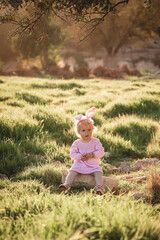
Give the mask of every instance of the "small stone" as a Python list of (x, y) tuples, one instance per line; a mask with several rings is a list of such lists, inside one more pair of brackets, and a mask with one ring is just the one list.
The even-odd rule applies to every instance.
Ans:
[(134, 177), (130, 175), (126, 175), (124, 176), (123, 176), (119, 179), (123, 180), (130, 179)]
[(145, 158), (147, 159), (142, 159), (137, 161), (134, 163), (134, 167), (138, 167), (140, 169), (145, 168), (149, 168), (147, 167), (153, 166), (159, 164), (160, 164), (160, 160), (156, 158)]
[(139, 199), (148, 200), (148, 196), (142, 193), (136, 193), (132, 196), (137, 200)]
[(126, 173), (131, 171), (132, 169), (129, 163), (125, 162), (121, 162), (120, 167), (120, 168), (122, 172), (126, 172)]
[(0, 172), (0, 178), (6, 178), (8, 177), (4, 174), (1, 174)]
[(110, 165), (109, 167), (111, 171), (111, 172), (116, 173), (121, 171), (121, 170), (118, 166), (118, 169), (116, 166)]
[(127, 179), (128, 181), (139, 182), (140, 182), (147, 179), (146, 176), (140, 176), (142, 177), (138, 177)]
[(135, 166), (131, 168), (131, 171), (135, 171), (140, 170), (139, 166)]
[(108, 158), (110, 155), (110, 153), (109, 152), (105, 152), (104, 154), (104, 158)]

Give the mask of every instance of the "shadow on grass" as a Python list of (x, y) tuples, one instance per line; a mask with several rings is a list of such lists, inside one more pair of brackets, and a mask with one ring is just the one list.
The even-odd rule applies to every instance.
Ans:
[(21, 93), (16, 93), (16, 97), (19, 99), (21, 99), (31, 104), (37, 104), (44, 105), (50, 102), (52, 100), (46, 100), (37, 96), (29, 94), (30, 93), (23, 93), (19, 94)]
[(100, 136), (98, 137), (100, 140), (104, 148), (105, 152), (110, 152), (110, 158), (116, 158), (118, 162), (119, 161), (122, 161), (122, 158), (126, 158), (130, 157), (134, 158), (143, 157), (145, 154), (144, 150), (141, 150), (141, 151), (133, 146), (130, 141), (125, 141), (125, 140), (121, 138), (118, 139), (112, 135), (113, 136)]
[(160, 118), (160, 105), (159, 101), (155, 100), (144, 99), (140, 99), (140, 101), (135, 103), (126, 105), (127, 104), (118, 103), (114, 105), (111, 109), (104, 113), (104, 117), (116, 117), (120, 115), (126, 115), (126, 114), (130, 115), (135, 114), (142, 117), (147, 116), (145, 117), (150, 117), (155, 120), (159, 120)]
[(0, 97), (0, 102), (6, 101), (10, 99), (10, 97)]
[(78, 96), (82, 96), (86, 94), (86, 91), (82, 91), (76, 88), (75, 90), (74, 88), (74, 94)]
[(41, 160), (36, 160), (34, 156), (28, 156), (26, 158), (26, 153), (39, 154), (44, 155), (45, 153), (45, 147), (42, 143), (38, 142), (38, 137), (42, 136), (41, 135), (41, 127), (39, 126), (34, 125), (30, 125), (27, 123), (22, 124), (15, 122), (16, 123), (11, 123), (1, 119), (0, 122), (0, 140), (1, 138), (0, 145), (0, 167), (1, 171), (9, 176), (18, 172), (23, 168), (33, 163), (36, 164), (36, 162), (41, 162)]
[[(48, 155), (48, 159), (51, 157), (58, 161), (63, 162), (68, 158), (69, 154), (66, 149), (64, 145), (69, 143), (67, 141), (73, 142), (74, 135), (71, 133), (67, 133), (69, 129), (70, 125), (69, 123), (64, 124), (63, 122), (55, 124), (53, 121), (45, 122), (46, 125), (44, 127), (43, 123), (38, 125), (33, 125), (26, 123), (22, 124), (15, 122), (10, 122), (5, 119), (1, 119), (0, 122), (0, 168), (1, 172), (9, 176), (10, 176), (22, 170), (25, 166), (35, 165), (46, 162)], [(47, 139), (55, 141), (51, 144), (45, 143)], [(62, 133), (66, 131), (65, 135)], [(63, 149), (60, 145), (64, 146)], [(53, 129), (53, 134), (51, 133)], [(49, 154), (46, 156), (47, 152)], [(54, 128), (51, 127), (54, 126)]]
[(112, 134), (116, 136), (117, 134), (122, 137), (127, 141), (131, 141), (131, 142), (138, 150), (145, 149), (149, 143), (150, 143), (157, 131), (157, 128), (154, 126), (139, 125), (139, 123), (131, 123), (127, 126), (123, 125), (115, 127), (112, 132)]
[(38, 180), (41, 184), (42, 182), (44, 186), (48, 187), (52, 186), (56, 186), (58, 187), (60, 183), (61, 185), (62, 171), (62, 167), (53, 165), (54, 164), (47, 164), (43, 165), (35, 167), (31, 167), (22, 172), (18, 173), (13, 179), (14, 181), (31, 180)]
[(6, 104), (13, 107), (23, 107), (25, 106), (16, 102), (10, 102)]
[(105, 125), (101, 132), (104, 134), (99, 135), (99, 137), (106, 151), (111, 153), (111, 157), (122, 158), (126, 158), (130, 157), (134, 158), (141, 157), (141, 158), (147, 156), (147, 149), (150, 143), (154, 142), (155, 137), (158, 133), (158, 124), (152, 121), (147, 120), (143, 121), (140, 119), (133, 117), (128, 117), (130, 116), (126, 117), (119, 118), (113, 122), (109, 124)]
[(70, 83), (66, 82), (65, 84), (58, 84), (54, 83), (50, 84), (47, 83), (43, 85), (37, 84), (32, 84), (31, 87), (34, 88), (44, 88), (55, 89), (57, 88), (63, 90), (70, 90), (76, 88), (83, 88), (83, 86), (79, 84), (75, 83)]
[(4, 139), (15, 139), (13, 140), (18, 141), (26, 139), (31, 139), (35, 136), (38, 136), (40, 134), (41, 130), (41, 126), (37, 125), (32, 125), (28, 123), (25, 123), (21, 124), (17, 122), (12, 123), (1, 119), (0, 122), (0, 136), (1, 140)]
[(37, 164), (41, 162), (40, 158), (36, 159), (35, 156), (31, 155), (28, 158), (26, 155), (20, 145), (14, 142), (13, 140), (9, 139), (0, 142), (0, 165), (1, 173), (3, 173), (7, 175), (8, 177), (13, 175), (20, 171), (25, 167), (33, 164)]
[(153, 91), (149, 91), (146, 93), (153, 95), (160, 96), (160, 92)]
[(64, 117), (56, 114), (49, 115), (47, 114), (38, 114), (33, 116), (40, 122), (43, 131), (48, 131), (53, 139), (55, 139), (58, 144), (63, 145), (72, 144), (72, 143), (75, 139), (75, 134), (69, 132), (72, 126), (72, 122), (68, 119), (70, 118), (62, 118)]

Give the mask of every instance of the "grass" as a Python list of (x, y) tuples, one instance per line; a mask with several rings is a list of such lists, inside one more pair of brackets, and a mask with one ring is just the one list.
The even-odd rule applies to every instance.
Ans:
[[(131, 173), (135, 177), (147, 175), (148, 181), (140, 185), (121, 179), (122, 173), (111, 173), (110, 164), (119, 166), (121, 161), (128, 161), (132, 164), (138, 159), (149, 157), (155, 157), (160, 158), (160, 93), (159, 89), (160, 79), (151, 79), (133, 77), (129, 79), (115, 80), (92, 79), (86, 80), (60, 80), (49, 77), (37, 78), (9, 77), (0, 76), (0, 83), (0, 173), (6, 174), (8, 178), (0, 179), (0, 239), (66, 239), (75, 240), (79, 239), (138, 240), (160, 240), (160, 229), (159, 174), (159, 166), (150, 172), (143, 170)], [(93, 117), (94, 122), (98, 129), (94, 136), (100, 139), (106, 152), (110, 152), (110, 157), (102, 159), (101, 164), (105, 175), (119, 179), (119, 194), (108, 193), (103, 196), (92, 197), (92, 190), (76, 188), (71, 195), (60, 194), (58, 187), (61, 182), (62, 169), (67, 169), (73, 164), (69, 156), (70, 146), (76, 138), (74, 131), (74, 116), (87, 111), (91, 106), (96, 106), (96, 112)], [(134, 200), (133, 194), (137, 192), (141, 192), (149, 196), (150, 201)]]
[[(34, 180), (28, 181), (21, 181), (21, 183), (6, 186), (5, 191), (5, 196), (1, 194), (1, 197), (3, 204), (0, 215), (3, 220), (0, 228), (0, 232), (3, 232), (3, 239), (29, 239), (27, 238), (34, 239), (116, 239), (159, 239), (159, 228), (158, 223), (159, 219), (155, 212), (157, 209), (140, 202), (138, 203), (131, 198), (122, 196), (116, 197), (112, 195), (108, 195), (105, 199), (100, 197), (96, 198), (92, 198), (90, 193), (85, 193), (76, 195), (68, 196), (52, 194), (39, 183)], [(8, 198), (10, 192), (14, 193)], [(154, 222), (151, 221), (154, 217)]]

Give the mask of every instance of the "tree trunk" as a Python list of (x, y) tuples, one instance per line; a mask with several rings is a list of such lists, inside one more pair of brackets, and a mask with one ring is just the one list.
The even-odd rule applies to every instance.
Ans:
[(112, 55), (106, 54), (104, 58), (104, 64), (105, 66), (110, 68), (114, 68), (118, 67), (118, 63), (117, 59), (118, 61), (117, 55)]
[(44, 40), (43, 53), (43, 66), (44, 70), (47, 70), (49, 66), (48, 53), (48, 47), (47, 43), (46, 36), (44, 36)]

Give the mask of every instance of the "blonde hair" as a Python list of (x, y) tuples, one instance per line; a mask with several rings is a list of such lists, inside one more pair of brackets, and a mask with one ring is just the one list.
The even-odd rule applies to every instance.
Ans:
[(91, 119), (84, 119), (80, 121), (76, 124), (75, 129), (75, 131), (77, 136), (80, 137), (79, 132), (81, 128), (82, 125), (86, 125), (90, 126), (94, 133), (97, 129), (94, 125), (94, 121)]

